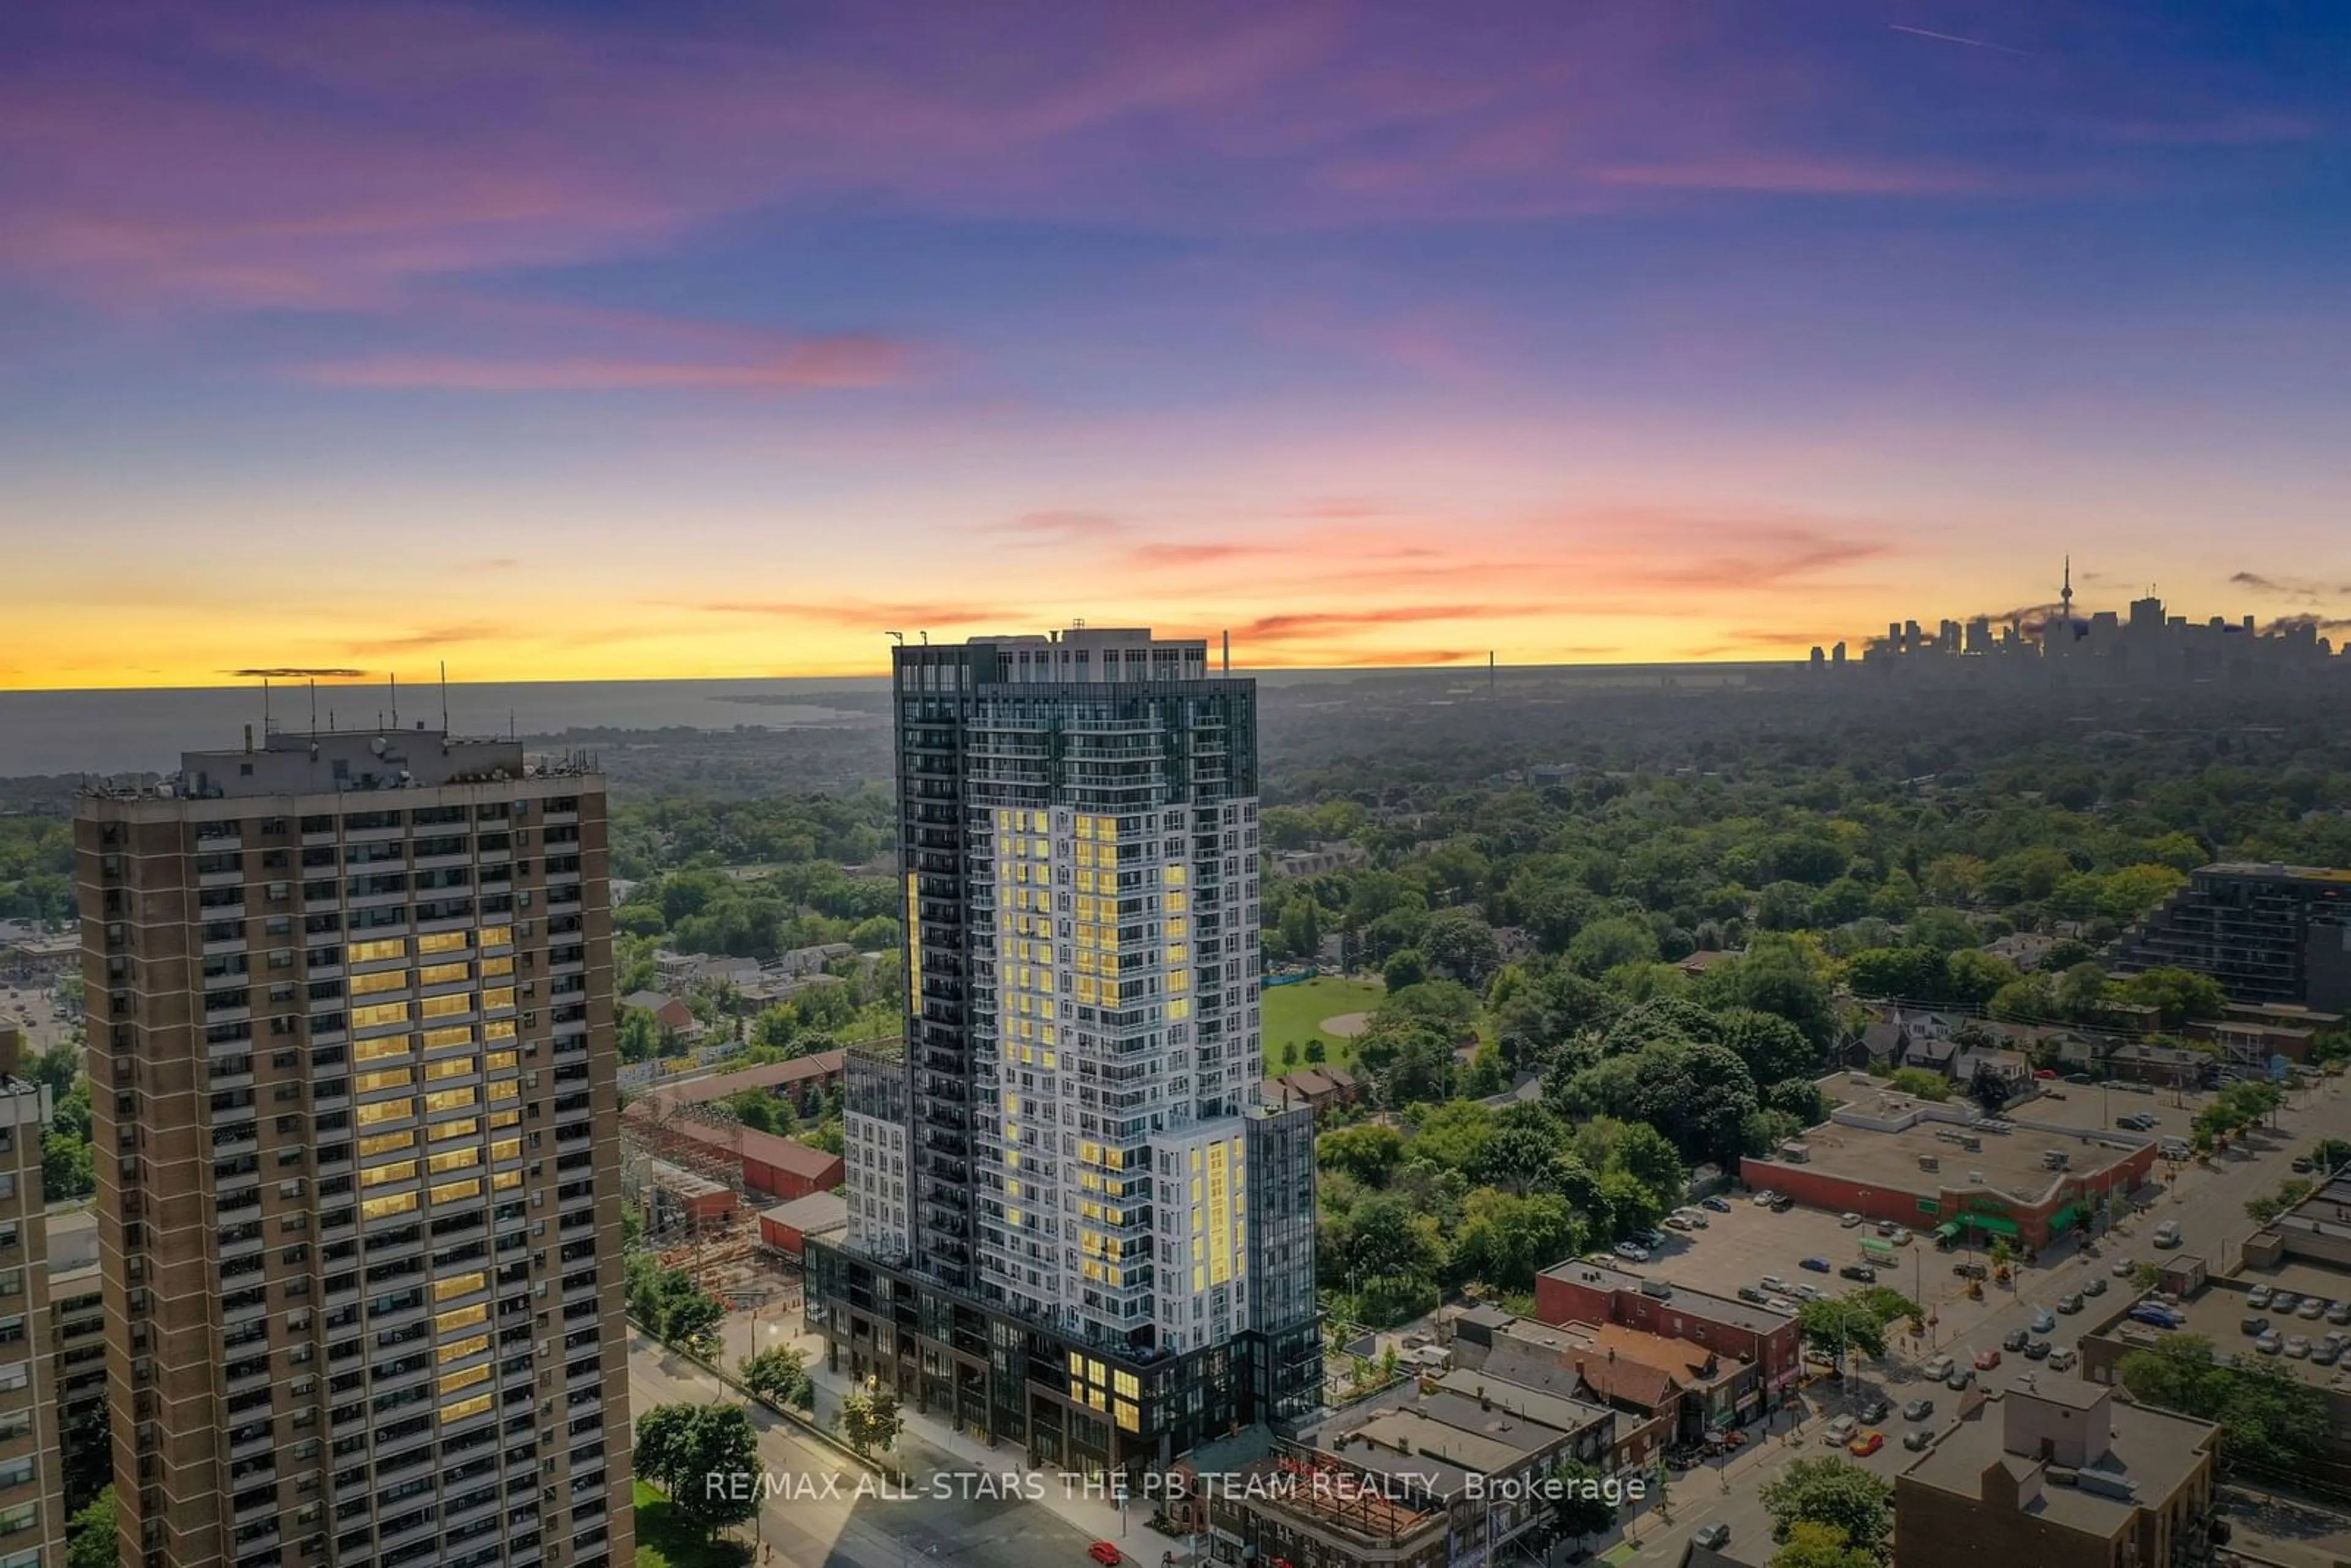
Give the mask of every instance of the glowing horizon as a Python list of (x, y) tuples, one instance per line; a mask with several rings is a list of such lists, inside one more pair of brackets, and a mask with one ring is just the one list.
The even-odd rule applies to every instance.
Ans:
[(890, 629), (948, 639), (1092, 621), (1217, 637), (1249, 668), (1785, 660), (1902, 621), (2004, 617), (2048, 604), (2069, 551), (2081, 605), (2117, 609), (2150, 584), (2182, 613), (2351, 625), (2338, 411), (2351, 403), (2344, 111), (2351, 16), (2314, 20), (1978, 3), (1960, 17), (1819, 0), (1753, 13), (1659, 5), (1491, 5), (1475, 24), (1333, 0), (1126, 14), (1040, 1), (985, 16), (956, 6), (369, 6), (269, 0), (226, 14), (19, 8), (0, 27), (0, 690), (233, 685), (245, 667), (462, 668), (490, 681), (877, 674)]

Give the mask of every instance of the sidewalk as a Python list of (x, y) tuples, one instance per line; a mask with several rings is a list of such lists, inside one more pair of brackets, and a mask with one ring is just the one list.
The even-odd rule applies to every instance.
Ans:
[[(1150, 1504), (1138, 1498), (1123, 1511), (1102, 1495), (1084, 1496), (1081, 1479), (1044, 1473), (1045, 1496), (1039, 1505), (1094, 1539), (1114, 1541), (1141, 1568), (1157, 1568), (1164, 1553), (1173, 1552), (1179, 1563), (1185, 1560), (1185, 1542), (1149, 1529)], [(728, 1370), (755, 1350), (790, 1348), (803, 1353), (815, 1387), (812, 1421), (830, 1429), (852, 1385), (846, 1375), (827, 1369), (822, 1334), (805, 1331), (799, 1310), (732, 1313), (721, 1327)], [(902, 1406), (904, 1430), (886, 1459), (913, 1475), (918, 1487), (923, 1477), (935, 1472), (977, 1472), (995, 1475), (1029, 1469), (1023, 1450), (1005, 1444), (992, 1448), (907, 1404)]]

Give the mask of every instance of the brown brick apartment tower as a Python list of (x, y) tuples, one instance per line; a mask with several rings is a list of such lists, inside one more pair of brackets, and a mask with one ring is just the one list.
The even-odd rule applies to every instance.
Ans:
[(605, 790), (585, 758), (528, 763), (518, 744), (396, 731), (270, 735), (240, 751), (187, 754), (161, 789), (91, 790), (75, 813), (115, 1469), (124, 1568), (622, 1568), (632, 1562)]
[(43, 1131), (51, 1112), (47, 1089), (19, 1075), (22, 1038), (14, 1029), (0, 1025), (0, 1568), (42, 1568), (63, 1560), (65, 1520), (57, 1404), (52, 1354), (43, 1189)]

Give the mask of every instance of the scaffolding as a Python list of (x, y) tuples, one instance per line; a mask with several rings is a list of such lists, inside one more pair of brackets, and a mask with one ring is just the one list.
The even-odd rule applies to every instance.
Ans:
[[(761, 1248), (753, 1199), (744, 1181), (743, 1124), (721, 1103), (684, 1103), (654, 1094), (639, 1101), (623, 1119), (623, 1197), (646, 1220), (643, 1244), (664, 1268), (681, 1270), (731, 1311), (769, 1304), (792, 1286)], [(660, 1167), (666, 1166), (731, 1195), (726, 1215), (707, 1221), (690, 1202), (664, 1203)], [(683, 1130), (687, 1124), (723, 1131), (723, 1137), (695, 1136)]]

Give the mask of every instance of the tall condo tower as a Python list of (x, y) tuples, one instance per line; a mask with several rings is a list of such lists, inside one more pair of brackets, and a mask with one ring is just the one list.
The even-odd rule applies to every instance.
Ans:
[(1311, 1113), (1263, 1104), (1255, 683), (1211, 673), (1206, 640), (1157, 640), (1146, 630), (1083, 629), (897, 650), (894, 674), (908, 1019), (903, 1051), (852, 1056), (847, 1101), (852, 1223), (843, 1246), (813, 1249), (810, 1299), (836, 1364), (891, 1381), (924, 1407), (1070, 1469), (1141, 1471), (1243, 1421), (1304, 1413), (1319, 1399), (1320, 1338), (1314, 1291)]
[(423, 731), (269, 735), (238, 751), (191, 753), (163, 786), (89, 791), (75, 813), (121, 1563), (143, 1568), (327, 1564), (338, 1568), (601, 1568), (633, 1562), (604, 786), (586, 758), (532, 763), (512, 741), (468, 741)]

